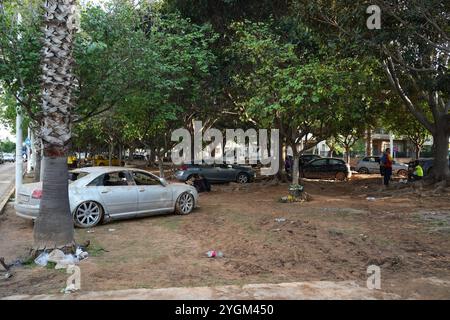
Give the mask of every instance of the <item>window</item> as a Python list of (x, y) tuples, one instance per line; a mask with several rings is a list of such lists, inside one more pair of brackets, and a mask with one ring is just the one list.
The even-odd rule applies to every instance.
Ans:
[(316, 167), (317, 166), (322, 166), (327, 165), (327, 159), (321, 159), (319, 160), (313, 161), (311, 164), (311, 165)]
[(101, 175), (88, 184), (88, 186), (125, 186), (130, 185), (132, 184), (126, 172), (124, 171), (121, 171), (117, 172), (112, 172)]
[(366, 162), (373, 161), (372, 159), (374, 158), (372, 158), (367, 157), (362, 160), (362, 161)]
[(132, 175), (137, 186), (138, 185), (161, 185), (161, 184), (160, 180), (156, 177), (152, 175), (145, 173), (137, 171), (133, 171)]
[(84, 177), (88, 175), (90, 173), (86, 172), (69, 172), (69, 181), (75, 181)]
[(329, 162), (330, 165), (343, 165), (344, 163), (344, 161), (335, 159), (330, 159)]

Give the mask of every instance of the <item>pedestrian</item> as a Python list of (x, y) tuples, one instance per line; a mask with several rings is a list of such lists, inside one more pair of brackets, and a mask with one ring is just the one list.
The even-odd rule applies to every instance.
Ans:
[(419, 160), (416, 160), (414, 163), (414, 172), (410, 173), (409, 176), (409, 180), (412, 181), (417, 181), (422, 179), (424, 174), (423, 173), (423, 169), (421, 165), (420, 164)]
[(387, 148), (380, 160), (380, 171), (381, 173), (384, 177), (384, 184), (386, 187), (389, 186), (389, 182), (391, 178), (392, 174), (392, 168), (393, 160), (390, 154), (390, 148)]

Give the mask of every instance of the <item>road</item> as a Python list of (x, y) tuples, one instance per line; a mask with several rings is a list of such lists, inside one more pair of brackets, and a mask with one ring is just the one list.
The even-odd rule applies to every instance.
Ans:
[(13, 163), (3, 163), (5, 164), (0, 164), (0, 203), (4, 202), (3, 201), (7, 196), (11, 189), (14, 185), (15, 181), (15, 164)]

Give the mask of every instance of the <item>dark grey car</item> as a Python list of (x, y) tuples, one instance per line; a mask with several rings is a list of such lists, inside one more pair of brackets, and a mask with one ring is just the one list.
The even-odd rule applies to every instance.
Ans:
[(182, 181), (186, 181), (190, 179), (194, 174), (198, 174), (203, 176), (211, 183), (231, 182), (246, 183), (250, 182), (254, 179), (255, 175), (254, 170), (250, 167), (242, 166), (238, 165), (218, 164), (209, 165), (205, 164), (200, 165), (194, 164), (188, 164), (182, 166), (175, 174), (176, 179)]

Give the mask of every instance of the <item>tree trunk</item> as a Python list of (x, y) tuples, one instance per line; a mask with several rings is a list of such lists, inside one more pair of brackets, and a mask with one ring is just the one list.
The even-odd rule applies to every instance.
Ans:
[(294, 151), (295, 146), (294, 148), (293, 146), (293, 158), (292, 177), (292, 182), (294, 185), (299, 184), (299, 153), (296, 151)]
[(73, 109), (72, 90), (77, 81), (72, 72), (73, 60), (72, 56), (73, 40), (73, 35), (75, 31), (75, 21), (74, 10), (75, 0), (67, 0), (63, 1), (47, 0), (45, 3), (44, 32), (42, 68), (42, 109), (43, 117), (41, 138), (43, 143), (44, 155), (43, 165), (44, 169), (42, 193), (38, 215), (34, 227), (34, 248), (35, 252), (46, 249), (59, 248), (74, 251), (74, 234), (73, 221), (70, 209), (68, 190), (68, 175), (67, 158), (71, 135), (71, 110)]
[(36, 149), (36, 153), (35, 158), (36, 162), (35, 166), (34, 175), (33, 181), (35, 182), (39, 182), (40, 181), (41, 173), (41, 150)]
[(119, 165), (122, 166), (122, 148), (121, 144), (119, 144), (118, 149), (119, 155), (119, 159), (118, 157), (119, 161)]
[(350, 148), (349, 146), (345, 146), (346, 160), (345, 160), (347, 164), (350, 164)]
[(443, 125), (444, 128), (440, 128), (440, 130), (435, 130), (438, 132), (433, 135), (434, 147), (434, 162), (432, 171), (432, 174), (435, 180), (440, 181), (448, 179), (449, 175), (449, 157), (448, 153), (449, 135), (448, 131), (445, 130), (446, 124)]
[(113, 147), (113, 143), (110, 143), (109, 146), (109, 152), (108, 156), (109, 166), (112, 166), (112, 159)]
[(158, 154), (158, 166), (161, 179), (162, 178), (164, 178), (164, 170), (163, 161), (163, 157), (160, 156), (160, 154)]
[(373, 155), (372, 140), (372, 130), (371, 128), (367, 128), (366, 145), (366, 156), (371, 156)]
[(422, 146), (416, 144), (415, 147), (415, 159), (418, 160), (420, 158), (420, 154), (422, 149)]
[(34, 226), (34, 250), (41, 250), (59, 248), (72, 248), (74, 245), (74, 236), (73, 221), (70, 210), (68, 191), (68, 178), (67, 155), (56, 157), (44, 156), (43, 162), (45, 163), (44, 167), (48, 169), (44, 171), (43, 179), (42, 196), (40, 203), (39, 214)]

